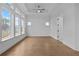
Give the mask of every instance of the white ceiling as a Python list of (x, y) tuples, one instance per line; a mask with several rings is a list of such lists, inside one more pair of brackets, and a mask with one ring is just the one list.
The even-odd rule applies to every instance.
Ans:
[[(15, 4), (17, 8), (18, 7), (25, 15), (31, 15), (39, 17), (40, 16), (41, 17), (42, 16), (46, 17), (44, 16), (52, 15), (50, 14), (54, 11), (53, 10), (57, 4), (58, 3), (17, 3), (19, 4)], [(36, 13), (32, 10), (36, 8), (36, 5), (40, 5), (40, 7), (45, 9), (44, 13)]]
[(33, 3), (29, 4), (31, 3), (26, 4), (28, 3), (24, 4), (26, 8), (29, 13), (35, 13), (33, 9), (36, 9), (39, 4), (41, 9), (42, 8), (46, 10), (42, 13), (50, 13), (56, 4), (52, 3), (53, 4), (49, 3)]
[[(18, 7), (19, 11), (20, 9), (26, 17), (30, 17), (28, 16), (36, 18), (36, 17), (39, 18), (45, 17), (43, 18), (47, 17), (46, 18), (51, 16), (51, 15), (54, 11), (53, 12), (54, 8), (59, 4), (55, 3), (15, 3), (17, 4), (13, 4), (17, 7)], [(36, 5), (40, 5), (40, 7), (45, 9), (44, 13), (36, 13), (32, 10), (36, 8)]]

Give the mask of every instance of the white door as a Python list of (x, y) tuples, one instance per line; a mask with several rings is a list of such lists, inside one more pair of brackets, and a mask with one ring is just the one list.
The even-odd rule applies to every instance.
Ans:
[(63, 17), (57, 17), (57, 39), (62, 40), (63, 34)]

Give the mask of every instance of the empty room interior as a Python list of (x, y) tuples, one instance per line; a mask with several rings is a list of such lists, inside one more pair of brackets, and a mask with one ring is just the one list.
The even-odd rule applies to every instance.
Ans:
[(79, 3), (0, 3), (0, 56), (79, 56), (79, 22), (78, 24), (79, 20)]

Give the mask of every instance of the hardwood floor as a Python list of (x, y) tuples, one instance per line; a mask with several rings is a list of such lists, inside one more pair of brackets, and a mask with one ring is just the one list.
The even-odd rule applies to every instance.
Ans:
[(21, 42), (16, 45), (6, 52), (1, 55), (4, 56), (77, 56), (78, 55), (79, 57), (79, 52), (72, 49), (68, 47), (61, 42), (54, 39), (55, 38), (47, 37), (29, 37), (27, 38)]

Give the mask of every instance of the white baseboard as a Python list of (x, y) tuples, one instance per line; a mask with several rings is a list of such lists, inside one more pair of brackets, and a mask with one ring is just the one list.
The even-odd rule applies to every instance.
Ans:
[(57, 37), (50, 35), (51, 37), (56, 39), (57, 41)]
[(79, 49), (78, 49), (74, 47), (72, 47), (65, 42), (61, 39), (57, 39), (57, 37), (50, 35), (52, 38), (56, 38), (55, 39), (60, 41), (67, 46), (74, 50), (79, 51)]

